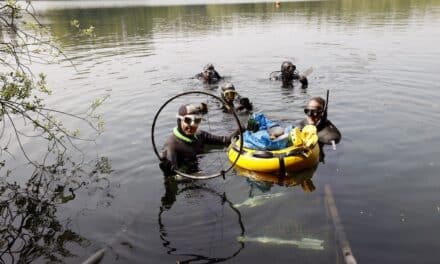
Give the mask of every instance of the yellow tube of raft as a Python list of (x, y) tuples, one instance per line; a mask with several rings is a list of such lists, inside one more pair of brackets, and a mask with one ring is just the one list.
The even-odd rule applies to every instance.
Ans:
[[(319, 160), (319, 147), (317, 143), (316, 128), (314, 127), (307, 126), (300, 132), (296, 127), (292, 132), (294, 139), (294, 145), (280, 150), (264, 150), (264, 151), (246, 148), (243, 147), (242, 151), (236, 165), (242, 168), (253, 171), (270, 173), (279, 171), (283, 166), (286, 171), (298, 171), (315, 166)], [(236, 159), (239, 152), (240, 145), (240, 141), (238, 140), (231, 143), (227, 152), (229, 161), (233, 163)]]
[[(285, 168), (288, 171), (298, 171), (303, 169), (312, 167), (318, 163), (319, 153), (319, 147), (316, 143), (311, 149), (307, 149), (300, 147), (296, 147), (292, 146), (284, 149), (271, 151), (261, 151), (245, 148), (243, 150), (236, 164), (238, 166), (245, 169), (261, 172), (277, 172), (280, 168), (280, 159), (283, 159)], [(228, 157), (231, 162), (234, 162), (237, 157), (239, 149), (239, 141), (231, 144), (228, 149)], [(286, 155), (290, 153), (297, 153), (294, 155)], [(303, 155), (299, 153), (303, 151)], [(269, 157), (271, 154), (274, 157)], [(267, 155), (268, 157), (261, 157)]]

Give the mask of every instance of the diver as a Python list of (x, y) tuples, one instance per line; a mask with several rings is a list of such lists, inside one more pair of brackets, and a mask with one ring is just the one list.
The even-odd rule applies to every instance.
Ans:
[(306, 76), (299, 74), (297, 70), (296, 72), (296, 67), (292, 62), (288, 61), (284, 61), (281, 66), (281, 71), (275, 71), (270, 74), (270, 80), (281, 80), (282, 82), (282, 87), (285, 88), (292, 88), (293, 86), (293, 81), (298, 79), (304, 89), (308, 87), (308, 80)]
[(214, 64), (208, 63), (210, 64), (205, 65), (202, 72), (199, 73), (195, 75), (195, 79), (196, 78), (203, 81), (205, 83), (210, 84), (214, 84), (219, 82), (219, 81), (223, 79), (215, 69), (213, 65)]
[(202, 114), (206, 114), (208, 110), (206, 104), (202, 103), (201, 105), (186, 104), (181, 106), (178, 111), (177, 118), (177, 126), (173, 129), (173, 133), (168, 137), (164, 145), (161, 155), (160, 167), (166, 176), (172, 175), (175, 169), (184, 170), (190, 172), (198, 171), (197, 160), (197, 155), (203, 153), (205, 145), (211, 145), (226, 146), (230, 144), (231, 140), (234, 136), (238, 135), (239, 131), (234, 131), (230, 136), (220, 136), (214, 135), (202, 130), (198, 130), (198, 127), (202, 120)]
[(242, 112), (249, 113), (253, 110), (253, 106), (248, 97), (241, 97), (236, 91), (234, 85), (231, 83), (227, 82), (221, 86), (221, 97), (223, 100), (227, 104), (222, 106), (224, 112), (228, 112), (232, 109), (233, 109), (237, 112)]
[(321, 97), (314, 97), (309, 100), (304, 109), (306, 116), (298, 125), (301, 128), (307, 125), (315, 125), (317, 129), (318, 137), (318, 141), (323, 144), (333, 144), (332, 140), (336, 145), (341, 140), (341, 134), (334, 124), (329, 120), (327, 118), (327, 107), (325, 99)]
[(323, 147), (324, 144), (333, 145), (334, 149), (336, 144), (340, 142), (341, 138), (341, 133), (337, 128), (331, 121), (327, 119), (327, 115), (328, 105), (324, 99), (320, 97), (314, 97), (309, 100), (304, 109), (306, 116), (303, 120), (298, 123), (298, 127), (302, 128), (306, 125), (312, 125), (316, 126), (317, 130), (318, 140), (320, 151), (319, 161), (325, 163), (325, 155)]

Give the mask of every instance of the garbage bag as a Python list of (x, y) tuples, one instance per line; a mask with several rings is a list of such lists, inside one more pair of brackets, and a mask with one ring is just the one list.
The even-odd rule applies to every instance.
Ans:
[(289, 146), (290, 142), (289, 137), (292, 126), (288, 126), (287, 128), (284, 128), (284, 134), (274, 139), (271, 139), (268, 129), (275, 127), (280, 125), (272, 120), (266, 118), (263, 113), (254, 113), (250, 118), (252, 124), (253, 124), (252, 131), (245, 131), (243, 134), (243, 146), (247, 148), (261, 150), (277, 150), (285, 148)]

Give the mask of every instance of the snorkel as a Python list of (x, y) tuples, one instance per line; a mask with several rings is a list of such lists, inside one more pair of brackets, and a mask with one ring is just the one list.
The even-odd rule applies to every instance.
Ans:
[(321, 117), (322, 122), (326, 122), (327, 121), (328, 111), (329, 94), (329, 90), (327, 89), (326, 95), (326, 99), (325, 103), (324, 112), (322, 118)]
[[(326, 98), (326, 102), (324, 110), (324, 113), (322, 119), (324, 123), (327, 121), (328, 110), (329, 96), (329, 91), (327, 88)], [(339, 135), (339, 139), (334, 139), (330, 141), (332, 145), (333, 150), (336, 150), (336, 143), (339, 142), (340, 138), (340, 133)]]

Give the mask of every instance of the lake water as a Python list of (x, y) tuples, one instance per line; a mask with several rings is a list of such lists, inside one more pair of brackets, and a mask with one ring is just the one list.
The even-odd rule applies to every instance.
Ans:
[[(187, 1), (130, 2), (126, 6), (109, 2), (35, 2), (41, 21), (48, 26), (76, 68), (67, 62), (49, 66), (34, 65), (34, 71), (45, 71), (54, 94), (47, 99), (47, 106), (78, 114), (97, 97), (110, 96), (99, 109), (105, 121), (105, 131), (94, 144), (80, 143), (89, 158), (104, 157), (112, 169), (106, 172), (107, 187), (92, 182), (76, 191), (75, 198), (56, 207), (56, 218), (66, 232), (49, 249), (67, 263), (79, 263), (102, 247), (107, 249), (102, 263), (215, 263), (344, 263), (340, 243), (327, 208), (325, 186), (331, 188), (347, 240), (358, 263), (437, 263), (440, 258), (440, 157), (437, 145), (440, 139), (438, 119), (440, 115), (440, 1), (341, 0), (284, 2), (278, 7), (273, 3), (213, 4), (182, 5)], [(193, 183), (165, 184), (151, 142), (151, 128), (156, 112), (168, 98), (185, 91), (197, 90), (220, 94), (217, 86), (208, 87), (191, 78), (209, 62), (236, 87), (239, 93), (250, 98), (257, 110), (289, 124), (303, 118), (302, 107), (311, 96), (324, 96), (330, 89), (329, 118), (342, 131), (343, 138), (336, 150), (325, 147), (326, 160), (313, 171), (306, 171), (304, 177), (313, 175), (314, 192), (305, 192), (298, 183), (283, 184), (254, 181), (231, 172), (226, 177)], [(218, 134), (226, 134), (234, 129), (234, 119), (215, 109), (216, 103), (204, 96), (190, 96), (175, 101), (165, 108), (159, 117), (154, 133), (159, 147), (175, 124), (175, 111), (183, 102), (208, 100), (213, 107), (207, 129)], [(280, 83), (268, 81), (269, 72), (278, 70), (284, 60), (291, 60), (300, 71), (313, 67), (308, 88), (281, 88)], [(308, 249), (286, 244), (250, 242), (238, 243), (237, 236), (275, 238), (283, 240), (310, 238), (322, 241), (323, 249)], [(18, 250), (13, 259), (2, 253), (2, 262), (18, 262), (19, 256), (24, 260), (45, 263), (49, 260), (39, 253), (42, 249), (35, 246), (35, 252)], [(74, 32), (69, 22), (77, 18), (83, 27), (95, 26), (95, 38), (72, 37)], [(219, 170), (216, 160), (227, 165), (225, 151), (216, 151), (207, 158), (206, 170)], [(253, 196), (279, 194), (257, 206), (231, 207)], [(19, 160), (14, 160), (15, 180), (24, 181), (33, 173)], [(29, 152), (37, 157), (45, 150), (28, 141)], [(65, 239), (72, 233), (76, 234), (75, 239)]]

